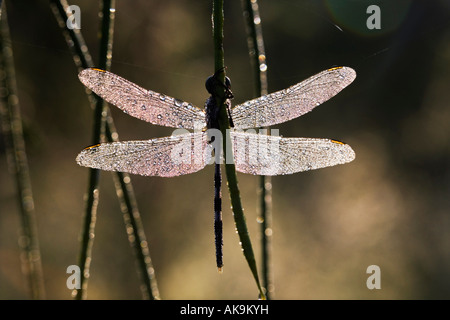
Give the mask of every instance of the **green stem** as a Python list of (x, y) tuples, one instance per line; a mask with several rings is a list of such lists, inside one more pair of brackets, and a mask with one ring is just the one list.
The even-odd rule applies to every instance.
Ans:
[[(144, 299), (159, 299), (159, 293), (155, 275), (151, 260), (144, 230), (142, 226), (140, 215), (130, 177), (127, 173), (116, 172), (113, 176), (115, 183), (116, 191), (124, 219), (129, 241), (135, 252), (138, 266), (138, 272), (141, 278), (141, 290)], [(74, 57), (75, 63), (79, 71), (86, 68), (95, 66), (92, 60), (80, 30), (76, 29), (69, 29), (65, 28), (68, 17), (65, 9), (69, 6), (65, 0), (49, 0), (54, 14), (61, 28)], [(107, 141), (118, 141), (118, 135), (108, 106), (106, 105), (104, 109), (106, 116), (105, 133)], [(94, 108), (100, 98), (92, 93), (87, 91), (88, 97), (91, 103)], [(110, 55), (111, 45), (108, 49), (102, 49), (104, 54)], [(93, 204), (87, 203), (86, 205), (92, 207)], [(108, 63), (105, 66), (107, 69), (110, 59)], [(112, 30), (106, 28), (103, 30)]]
[[(87, 288), (90, 271), (90, 264), (92, 260), (92, 249), (94, 240), (97, 210), (99, 199), (99, 191), (98, 187), (100, 178), (100, 170), (96, 169), (89, 169), (89, 184), (87, 194), (86, 212), (84, 218), (81, 240), (81, 246), (80, 250), (79, 261), (81, 280), (81, 289), (77, 290), (75, 298), (78, 300), (86, 299), (87, 295)], [(114, 4), (114, 0), (104, 0), (100, 11), (101, 25), (100, 36), (99, 67), (103, 69), (109, 69), (111, 62), (112, 41), (114, 13), (110, 9)], [(94, 110), (94, 122), (92, 144), (95, 145), (104, 141), (105, 123), (105, 104), (103, 99), (97, 98)]]
[[(265, 295), (259, 280), (256, 263), (249, 234), (246, 223), (240, 196), (236, 172), (234, 163), (226, 163), (225, 168), (233, 213), (237, 230), (240, 240), (244, 255), (246, 259), (257, 285), (261, 298), (265, 300)], [(225, 71), (223, 43), (223, 25), (224, 21), (223, 4), (223, 0), (213, 0), (213, 29), (214, 45), (215, 71), (223, 70), (219, 75), (219, 80), (225, 83)], [(230, 135), (230, 125), (228, 117), (225, 95), (225, 89), (218, 85), (216, 89), (217, 93), (217, 105), (221, 107), (219, 119), (219, 126), (222, 133), (224, 150), (224, 158), (228, 159), (232, 158), (232, 154), (228, 156), (227, 152), (232, 152), (232, 148), (226, 148), (227, 143), (231, 142)]]
[[(255, 89), (256, 97), (262, 96), (268, 94), (266, 54), (265, 53), (261, 22), (257, 0), (241, 0), (242, 4), (248, 40), (249, 55), (254, 72), (255, 82)], [(258, 221), (260, 222), (261, 244), (261, 264), (262, 284), (266, 291), (266, 298), (269, 299), (273, 293), (274, 289), (271, 273), (271, 256), (272, 214), (272, 185), (270, 176), (259, 176), (259, 188), (258, 193), (259, 197), (260, 211)]]
[(255, 79), (255, 95), (259, 96), (267, 94), (267, 70), (266, 59), (261, 23), (261, 18), (259, 14), (259, 10), (257, 0), (242, 0), (242, 4), (247, 35), (249, 54), (254, 72), (253, 72)]
[(40, 252), (37, 231), (36, 217), (33, 197), (25, 145), (23, 134), (21, 114), (17, 91), (11, 42), (7, 19), (6, 10), (3, 10), (1, 18), (0, 45), (0, 68), (4, 77), (1, 77), (0, 87), (3, 88), (0, 106), (1, 125), (5, 138), (7, 157), (10, 169), (14, 172), (17, 184), (17, 189), (20, 207), (21, 221), (21, 232), (19, 240), (19, 244), (23, 252), (21, 260), (23, 272), (28, 279), (30, 293), (31, 299), (45, 299), (45, 293)]

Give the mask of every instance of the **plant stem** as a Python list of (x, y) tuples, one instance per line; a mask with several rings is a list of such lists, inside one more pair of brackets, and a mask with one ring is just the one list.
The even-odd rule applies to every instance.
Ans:
[[(255, 257), (253, 251), (251, 242), (246, 223), (240, 196), (236, 172), (234, 163), (230, 163), (226, 162), (225, 167), (232, 208), (236, 226), (240, 240), (243, 252), (255, 280), (259, 291), (260, 297), (265, 300), (265, 295), (259, 281)], [(220, 82), (225, 83), (225, 71), (223, 43), (223, 27), (224, 21), (223, 4), (223, 0), (213, 0), (213, 30), (214, 44), (215, 72), (224, 70), (218, 74)], [(218, 85), (216, 89), (217, 93), (217, 105), (221, 107), (219, 119), (219, 126), (222, 133), (224, 154), (224, 159), (232, 159), (232, 148), (225, 147), (231, 142), (230, 133), (230, 127), (225, 96), (225, 88)], [(231, 155), (227, 154), (229, 151)]]
[(0, 67), (2, 74), (0, 86), (3, 90), (0, 105), (0, 112), (2, 129), (5, 137), (5, 141), (8, 163), (12, 173), (14, 172), (17, 183), (17, 190), (20, 207), (21, 221), (21, 233), (19, 239), (19, 245), (24, 253), (21, 256), (22, 270), (28, 280), (30, 295), (32, 299), (45, 299), (45, 292), (40, 252), (37, 232), (36, 217), (27, 157), (23, 134), (21, 114), (17, 90), (12, 49), (7, 19), (6, 10), (3, 10), (1, 18), (0, 47)]
[[(265, 53), (261, 22), (257, 0), (241, 0), (242, 5), (248, 40), (249, 55), (254, 72), (255, 80), (255, 93), (256, 97), (262, 96), (268, 93), (266, 54)], [(260, 215), (258, 219), (260, 223), (261, 241), (261, 256), (262, 266), (261, 270), (262, 276), (262, 284), (266, 291), (266, 298), (269, 299), (273, 293), (274, 289), (271, 271), (271, 246), (272, 224), (272, 185), (270, 176), (259, 176), (259, 188), (258, 192), (260, 208)]]
[[(94, 240), (97, 210), (99, 199), (99, 191), (98, 187), (100, 178), (100, 170), (96, 169), (89, 169), (89, 182), (87, 194), (86, 212), (85, 213), (81, 239), (81, 246), (79, 260), (79, 264), (81, 271), (81, 289), (77, 290), (75, 298), (78, 300), (87, 299), (87, 286), (90, 273), (90, 264), (92, 260), (92, 248)], [(100, 35), (99, 66), (102, 69), (110, 69), (111, 62), (112, 40), (113, 31), (114, 11), (109, 11), (114, 5), (114, 0), (103, 0), (102, 7), (99, 15), (101, 20)], [(94, 113), (92, 145), (98, 144), (104, 141), (105, 123), (105, 104), (102, 98), (97, 98), (95, 104)]]
[[(136, 255), (138, 270), (142, 283), (141, 288), (143, 299), (159, 299), (159, 292), (144, 230), (142, 224), (139, 211), (130, 177), (127, 173), (116, 172), (113, 176), (118, 197), (129, 241)], [(95, 66), (92, 60), (80, 30), (76, 29), (68, 29), (65, 27), (68, 17), (65, 9), (69, 6), (65, 0), (50, 0), (51, 6), (54, 14), (61, 28), (74, 57), (75, 63), (79, 71), (86, 68)], [(109, 108), (105, 104), (104, 111), (106, 115), (105, 133), (107, 141), (118, 141), (118, 135)], [(100, 98), (89, 91), (86, 91), (92, 106), (95, 106)], [(106, 49), (104, 48), (99, 51), (110, 56), (111, 45)], [(104, 15), (109, 15), (113, 13), (108, 6), (104, 6), (105, 11)], [(110, 62), (109, 58), (105, 65), (105, 69)], [(103, 30), (111, 32), (106, 26)]]

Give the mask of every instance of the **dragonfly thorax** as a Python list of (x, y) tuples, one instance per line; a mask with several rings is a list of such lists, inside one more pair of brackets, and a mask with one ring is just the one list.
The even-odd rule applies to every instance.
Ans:
[[(220, 129), (219, 122), (220, 112), (220, 108), (217, 104), (216, 98), (212, 95), (206, 100), (205, 107), (206, 120), (207, 128), (210, 129)], [(227, 104), (227, 109), (229, 110), (231, 103), (229, 99), (226, 99), (225, 103)]]
[(231, 103), (230, 101), (233, 97), (231, 90), (231, 82), (229, 78), (225, 76), (225, 84), (220, 81), (217, 77), (217, 73), (209, 77), (208, 77), (205, 83), (205, 86), (208, 92), (211, 96), (207, 99), (205, 104), (206, 122), (208, 129), (220, 129), (219, 124), (220, 106), (217, 105), (216, 94), (216, 87), (219, 86), (225, 88), (224, 102), (227, 106), (227, 110), (231, 127), (232, 123), (230, 109)]

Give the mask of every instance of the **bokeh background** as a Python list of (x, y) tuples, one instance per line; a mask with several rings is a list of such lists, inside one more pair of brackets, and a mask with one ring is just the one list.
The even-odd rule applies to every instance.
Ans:
[[(285, 88), (329, 67), (343, 65), (354, 68), (358, 75), (355, 82), (337, 96), (309, 114), (276, 127), (283, 136), (332, 138), (348, 142), (356, 152), (356, 160), (346, 165), (273, 178), (273, 274), (276, 299), (450, 299), (450, 105), (450, 0), (423, 1), (259, 0), (268, 67), (269, 92)], [(88, 186), (88, 169), (77, 166), (74, 159), (80, 150), (91, 143), (92, 111), (69, 50), (46, 1), (6, 0), (34, 198), (46, 289), (48, 299), (71, 299), (70, 291), (66, 287), (66, 266), (76, 264), (84, 205), (83, 198)], [(240, 248), (229, 203), (228, 192), (224, 184), (224, 274), (218, 274), (215, 265), (213, 234), (213, 167), (208, 167), (199, 173), (168, 179), (131, 176), (141, 214), (162, 299), (256, 299), (257, 290)], [(213, 71), (213, 53), (211, 23), (211, 1), (163, 0), (117, 0), (112, 71), (146, 88), (185, 100), (202, 107), (207, 96), (203, 82)], [(110, 173), (101, 174), (100, 196), (88, 299), (141, 299), (139, 282)], [(20, 224), (15, 182), (7, 167), (2, 136), (0, 141), (0, 299), (28, 299), (26, 281), (21, 273), (18, 240)], [(254, 97), (254, 88), (240, 1), (225, 1), (225, 61), (237, 104)], [(170, 135), (172, 130), (139, 121), (111, 107), (121, 140), (146, 139)], [(238, 175), (248, 225), (258, 260), (260, 255), (257, 196), (258, 177)], [(69, 2), (81, 7), (81, 28), (91, 54), (98, 61), (98, 2), (89, 0)], [(368, 30), (366, 9), (372, 3), (381, 7), (381, 30)], [(366, 286), (368, 265), (378, 265), (381, 269), (381, 290), (369, 290)]]

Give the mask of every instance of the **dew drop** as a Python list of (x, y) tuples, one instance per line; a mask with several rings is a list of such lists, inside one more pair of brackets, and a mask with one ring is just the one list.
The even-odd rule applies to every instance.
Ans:
[(260, 67), (260, 71), (267, 71), (267, 65), (265, 63), (261, 63), (263, 64), (260, 64), (259, 69)]
[(175, 99), (174, 101), (174, 105), (178, 107), (181, 107), (183, 103), (183, 101), (178, 99)]

